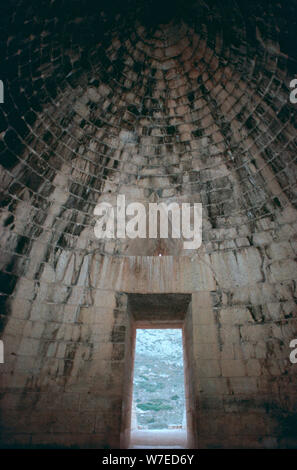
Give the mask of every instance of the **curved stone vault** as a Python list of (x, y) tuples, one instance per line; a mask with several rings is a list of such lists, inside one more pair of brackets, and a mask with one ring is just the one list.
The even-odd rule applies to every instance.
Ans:
[[(129, 330), (128, 293), (191, 294), (191, 339), (193, 359), (191, 363), (192, 412), (197, 447), (296, 447), (296, 366), (289, 363), (290, 341), (297, 337), (296, 312), (296, 105), (290, 102), (290, 81), (297, 75), (295, 42), (297, 1), (286, 2), (225, 0), (96, 2), (67, 0), (38, 1), (10, 0), (1, 5), (0, 77), (4, 85), (4, 104), (0, 104), (1, 214), (1, 274), (0, 321), (6, 361), (0, 365), (1, 380), (2, 438), (4, 445), (42, 446), (119, 447), (122, 428), (124, 368)], [(180, 247), (160, 239), (147, 243), (123, 240), (100, 241), (94, 237), (94, 207), (102, 200), (110, 200), (122, 193), (128, 200), (145, 202), (194, 201), (203, 203), (203, 233), (201, 249), (189, 254), (181, 253)]]

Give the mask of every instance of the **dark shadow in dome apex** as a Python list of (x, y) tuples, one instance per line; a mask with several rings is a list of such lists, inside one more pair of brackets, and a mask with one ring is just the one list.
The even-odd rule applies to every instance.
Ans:
[(182, 19), (188, 16), (191, 11), (191, 9), (196, 2), (197, 5), (197, 0), (148, 0), (147, 2), (143, 2), (139, 16), (139, 20), (147, 27), (153, 29), (163, 24), (167, 24), (171, 22), (178, 22)]

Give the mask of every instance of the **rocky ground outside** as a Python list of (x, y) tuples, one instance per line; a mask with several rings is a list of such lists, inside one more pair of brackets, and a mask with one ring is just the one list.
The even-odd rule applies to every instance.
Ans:
[(146, 330), (137, 330), (137, 334), (134, 377), (134, 402), (136, 410), (137, 422), (138, 426), (144, 429), (165, 429), (175, 426), (181, 426), (183, 422), (185, 405), (183, 360), (182, 333), (180, 329), (172, 330), (165, 329), (161, 330), (148, 329)]

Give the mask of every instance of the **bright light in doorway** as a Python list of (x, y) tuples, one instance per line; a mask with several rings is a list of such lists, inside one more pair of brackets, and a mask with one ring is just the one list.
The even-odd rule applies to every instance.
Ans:
[(186, 427), (183, 357), (182, 333), (182, 329), (137, 329), (134, 372), (133, 395), (133, 406), (134, 412), (132, 417), (134, 420), (134, 426), (140, 429), (176, 429)]

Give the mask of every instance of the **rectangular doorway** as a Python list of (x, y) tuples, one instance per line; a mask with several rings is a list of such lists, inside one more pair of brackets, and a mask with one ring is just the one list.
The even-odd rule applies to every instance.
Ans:
[(131, 446), (157, 446), (161, 444), (166, 447), (186, 447), (187, 433), (185, 394), (184, 362), (182, 328), (159, 328), (136, 328), (136, 340), (134, 364), (133, 392), (131, 426)]
[[(170, 447), (197, 448), (196, 417), (197, 407), (195, 397), (195, 363), (193, 343), (193, 324), (191, 294), (170, 293), (160, 294), (119, 293), (119, 304), (124, 305), (126, 317), (125, 352), (125, 377), (123, 385), (122, 417), (121, 424), (121, 448)], [(178, 342), (176, 349), (172, 347), (172, 353), (179, 357), (180, 368), (179, 377), (184, 377), (184, 389), (181, 382), (178, 393), (172, 385), (172, 392), (166, 400), (162, 399), (161, 391), (154, 388), (163, 387), (161, 376), (165, 371), (157, 371), (158, 357), (143, 372), (148, 372), (141, 377), (136, 360), (136, 373), (134, 374), (136, 345), (136, 337), (139, 331), (156, 329), (159, 333), (155, 333), (152, 348), (159, 348), (160, 330), (166, 330), (172, 333), (175, 329), (183, 343)], [(183, 432), (183, 439), (176, 440), (173, 431), (180, 431), (179, 438)], [(134, 375), (138, 381), (139, 388), (137, 392), (134, 391)], [(178, 412), (173, 411), (175, 401), (180, 408)], [(163, 422), (157, 413), (158, 407), (163, 417)], [(171, 358), (167, 369), (173, 368)], [(148, 443), (148, 437), (154, 433), (153, 439)], [(156, 395), (149, 398), (149, 390)], [(142, 397), (140, 390), (141, 386), (144, 390)], [(168, 352), (170, 346), (165, 342)], [(182, 357), (177, 353), (182, 350)], [(173, 346), (173, 337), (170, 344)], [(158, 382), (153, 382), (153, 377)], [(157, 439), (159, 445), (155, 445)], [(167, 436), (170, 431), (171, 436)]]

